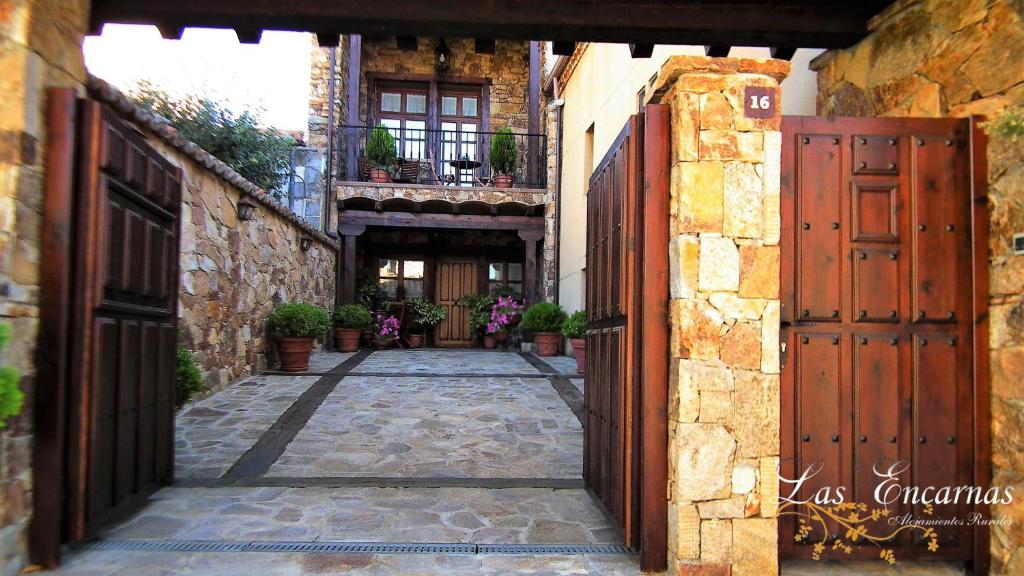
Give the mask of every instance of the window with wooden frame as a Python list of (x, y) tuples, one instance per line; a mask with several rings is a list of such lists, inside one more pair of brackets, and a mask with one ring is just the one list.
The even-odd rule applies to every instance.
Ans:
[(440, 136), (441, 150), (439, 156), (443, 163), (442, 174), (454, 176), (457, 183), (464, 186), (474, 186), (474, 168), (450, 164), (454, 160), (482, 163), (481, 141), (479, 135), (481, 128), (481, 89), (477, 86), (441, 86), (439, 95), (440, 103)]
[(383, 83), (377, 87), (375, 110), (378, 123), (384, 125), (396, 140), (398, 157), (408, 159), (423, 159), (427, 157), (428, 103), (429, 85), (416, 83)]
[(523, 262), (489, 262), (487, 266), (488, 270), (488, 291), (491, 296), (497, 296), (499, 293), (504, 294), (509, 292), (518, 299), (521, 299), (523, 294)]
[(389, 297), (395, 299), (408, 299), (417, 298), (423, 296), (424, 278), (424, 260), (412, 260), (381, 258), (378, 261), (378, 276), (380, 286)]

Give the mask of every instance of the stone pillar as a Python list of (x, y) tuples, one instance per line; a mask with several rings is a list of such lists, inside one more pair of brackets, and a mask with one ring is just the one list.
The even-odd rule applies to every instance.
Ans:
[[(790, 72), (788, 61), (677, 56), (669, 59), (648, 91), (653, 100), (670, 104), (672, 117), (671, 238), (670, 252), (671, 328), (669, 519), (670, 574), (777, 574), (777, 515), (780, 402), (779, 327), (781, 117), (778, 84)], [(771, 117), (757, 119), (744, 116), (744, 92), (748, 85), (776, 89)]]

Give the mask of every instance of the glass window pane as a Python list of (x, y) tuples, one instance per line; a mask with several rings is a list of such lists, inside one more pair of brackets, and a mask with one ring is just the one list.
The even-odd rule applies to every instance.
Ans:
[(388, 93), (386, 92), (381, 94), (381, 111), (388, 112), (401, 112), (401, 93)]
[(508, 263), (508, 272), (509, 280), (514, 281), (521, 281), (522, 279), (523, 263)]
[(379, 259), (379, 278), (398, 278), (398, 260), (390, 259)]
[(406, 108), (406, 112), (420, 114), (426, 112), (426, 95), (422, 94), (407, 94)]
[(380, 281), (380, 285), (384, 291), (389, 297), (394, 298), (397, 294), (398, 280), (394, 279), (382, 278)]
[(473, 97), (462, 97), (462, 116), (477, 116), (477, 98)]
[(404, 281), (404, 297), (407, 299), (418, 298), (423, 295), (423, 280), (407, 280)]
[(489, 281), (500, 281), (504, 280), (502, 272), (503, 272), (502, 267), (503, 269), (502, 263), (490, 263), (488, 266), (488, 277)]
[(408, 260), (404, 262), (403, 277), (407, 279), (423, 279), (424, 261), (416, 261)]
[(457, 98), (452, 96), (442, 96), (442, 115), (457, 115)]

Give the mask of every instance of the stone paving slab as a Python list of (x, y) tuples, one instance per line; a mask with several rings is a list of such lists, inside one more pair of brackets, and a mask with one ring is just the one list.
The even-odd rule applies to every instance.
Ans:
[(570, 378), (570, 381), (579, 391), (582, 395), (584, 392), (584, 380), (581, 376), (580, 378)]
[(580, 478), (582, 473), (582, 426), (547, 380), (529, 378), (379, 377), (349, 376), (341, 381), (266, 474), (281, 477), (328, 477), (332, 476), (517, 478)]
[(348, 353), (342, 353), (334, 351), (319, 351), (310, 356), (309, 372), (326, 372), (340, 364), (355, 354), (354, 352)]
[(424, 374), (457, 374), (472, 373), (487, 375), (539, 374), (540, 372), (516, 353), (476, 350), (419, 349), (415, 350), (394, 350), (376, 351), (351, 373), (355, 374), (376, 373), (390, 373), (407, 375)]
[(495, 544), (621, 544), (617, 530), (590, 496), (581, 489), (380, 488), (184, 488), (168, 487), (155, 494), (144, 509), (126, 522), (104, 530), (102, 538), (119, 540), (294, 541), (454, 543)]
[(574, 356), (560, 355), (559, 356), (545, 357), (539, 358), (563, 375), (578, 376), (576, 361)]
[(512, 574), (558, 576), (579, 575), (640, 576), (638, 557), (629, 555), (597, 556), (425, 555), (400, 554), (388, 555), (359, 555), (246, 553), (204, 553), (105, 551), (77, 551), (66, 555), (64, 566), (57, 571), (44, 573), (80, 576), (118, 576), (129, 574), (136, 576), (237, 576), (241, 575), (294, 576), (341, 574), (364, 576), (504, 576)]
[(210, 396), (185, 406), (175, 417), (175, 478), (218, 478), (243, 454), (253, 446), (260, 437), (301, 394), (319, 379), (315, 376), (255, 376), (245, 378)]

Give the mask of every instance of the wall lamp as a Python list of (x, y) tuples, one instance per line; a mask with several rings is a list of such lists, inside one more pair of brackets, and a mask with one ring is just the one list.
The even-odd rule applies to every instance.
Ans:
[(300, 239), (300, 249), (304, 252), (308, 251), (312, 247), (313, 239), (308, 236), (302, 236)]
[(246, 199), (242, 198), (237, 202), (237, 211), (239, 219), (243, 221), (250, 221), (255, 217), (256, 207), (253, 203)]

